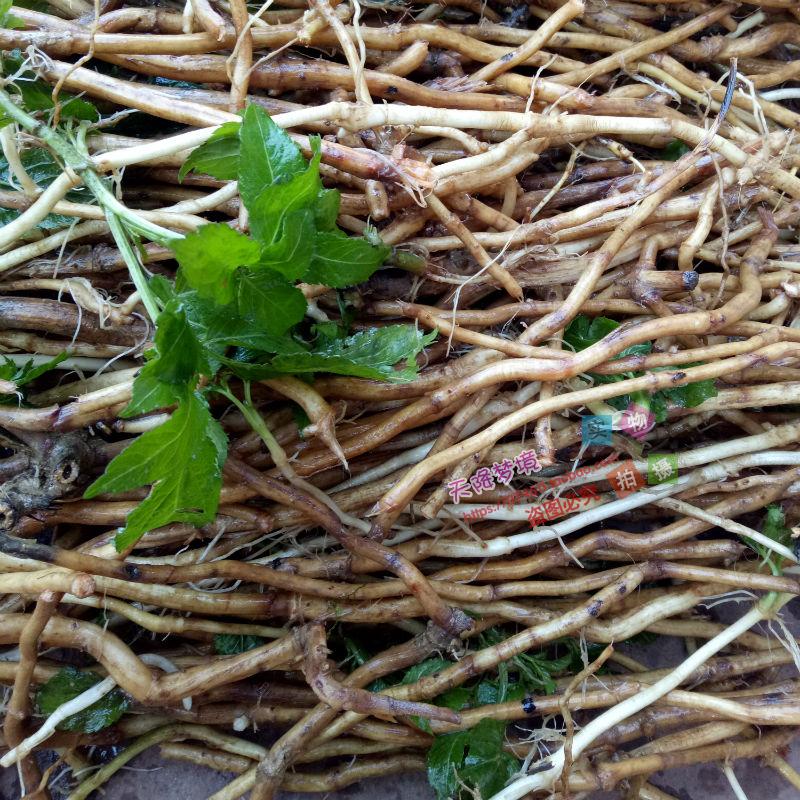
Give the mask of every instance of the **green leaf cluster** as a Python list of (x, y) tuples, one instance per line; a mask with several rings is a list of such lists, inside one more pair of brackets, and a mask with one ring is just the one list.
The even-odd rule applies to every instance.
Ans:
[[(477, 789), (482, 797), (490, 797), (502, 789), (521, 766), (520, 761), (503, 750), (506, 722), (485, 718), (475, 728), (436, 736), (428, 755), (428, 779), (439, 800), (467, 797)], [(572, 638), (557, 641), (546, 651), (522, 653), (498, 665), (496, 676), (484, 678), (473, 685), (454, 687), (433, 700), (435, 704), (457, 711), (486, 705), (523, 700), (526, 696), (539, 693), (553, 694), (556, 690), (556, 677), (581, 670), (584, 665), (579, 643)], [(451, 662), (438, 657), (428, 659), (407, 670), (400, 681), (403, 685), (413, 683), (426, 676), (435, 674), (451, 666)], [(490, 647), (506, 639), (508, 634), (500, 628), (490, 628), (479, 636), (479, 648)], [(587, 656), (593, 661), (602, 647), (589, 644)], [(429, 721), (414, 717), (415, 723), (424, 730), (431, 732)]]
[[(706, 400), (717, 396), (717, 391), (713, 380), (707, 379), (679, 387), (663, 389), (651, 394), (644, 392), (637, 392), (610, 399), (608, 404), (622, 411), (634, 401), (652, 412), (656, 422), (660, 423), (666, 420), (669, 407), (692, 408), (700, 405)], [(584, 315), (577, 315), (567, 327), (564, 333), (564, 341), (576, 351), (583, 350), (600, 341), (619, 327), (619, 323), (606, 317), (596, 317), (592, 319)], [(644, 373), (634, 371), (616, 375), (604, 375), (588, 372), (596, 384), (612, 383), (640, 376)], [(614, 360), (634, 355), (645, 355), (651, 352), (651, 343), (641, 343), (627, 348), (617, 355)]]
[(390, 326), (348, 334), (349, 318), (341, 302), (342, 322), (304, 326), (307, 303), (296, 281), (320, 283), (339, 289), (365, 281), (384, 261), (390, 251), (373, 232), (366, 238), (352, 238), (336, 227), (340, 194), (322, 187), (320, 176), (320, 142), (312, 141), (312, 159), (307, 162), (291, 138), (256, 105), (246, 108), (241, 122), (226, 123), (188, 158), (183, 172), (195, 169), (226, 179), (236, 179), (249, 216), (251, 237), (221, 223), (211, 223), (170, 244), (179, 266), (174, 284), (161, 276), (152, 277), (148, 287), (159, 307), (154, 345), (133, 385), (132, 399), (122, 416), (140, 415), (161, 408), (177, 407), (169, 421), (142, 435), (111, 462), (105, 474), (88, 488), (86, 498), (151, 485), (150, 495), (129, 516), (115, 543), (121, 551), (132, 545), (147, 531), (177, 520), (201, 526), (216, 515), (227, 442), (224, 432), (209, 410), (208, 395), (215, 390), (227, 394), (226, 379), (232, 374), (248, 382), (288, 374), (312, 374), (319, 371), (390, 381), (411, 380), (416, 373), (415, 356), (436, 337), (408, 325)]
[[(241, 198), (249, 213), (252, 239), (242, 236), (239, 243), (219, 232), (225, 225), (206, 226), (187, 238), (187, 243), (176, 253), (182, 266), (192, 260), (192, 254), (213, 240), (216, 253), (229, 245), (235, 249), (205, 280), (206, 290), (220, 278), (225, 288), (220, 302), (231, 302), (236, 281), (233, 274), (243, 266), (250, 276), (272, 272), (270, 291), (278, 284), (279, 276), (285, 278), (285, 287), (293, 287), (292, 281), (300, 280), (340, 288), (364, 282), (386, 259), (391, 251), (384, 244), (349, 236), (335, 226), (339, 205), (339, 192), (323, 188), (319, 173), (320, 139), (312, 139), (313, 155), (309, 164), (291, 138), (258, 106), (251, 105), (244, 112), (242, 122), (229, 122), (217, 129), (207, 142), (193, 152), (182, 167), (181, 177), (191, 171), (203, 172), (221, 180), (238, 179)], [(196, 264), (193, 274), (195, 280), (202, 267)], [(195, 244), (191, 243), (194, 237), (203, 237)]]
[[(69, 666), (62, 669), (38, 688), (35, 699), (37, 711), (42, 715), (50, 715), (59, 707), (91, 688), (102, 680), (96, 673), (82, 670)], [(95, 733), (115, 723), (126, 712), (130, 705), (130, 698), (119, 689), (114, 689), (89, 707), (67, 718), (57, 726), (57, 730), (88, 733)]]

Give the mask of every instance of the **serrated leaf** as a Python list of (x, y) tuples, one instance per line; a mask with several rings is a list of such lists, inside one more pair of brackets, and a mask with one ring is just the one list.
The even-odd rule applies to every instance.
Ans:
[(239, 267), (252, 265), (258, 261), (261, 249), (257, 242), (221, 223), (210, 223), (169, 244), (179, 263), (183, 280), (202, 297), (212, 299), (223, 306), (233, 301), (235, 290), (233, 275)]
[(154, 351), (134, 381), (131, 402), (119, 416), (129, 417), (148, 412), (158, 408), (165, 408), (180, 402), (194, 389), (199, 374), (211, 374), (211, 368), (203, 349), (187, 319), (186, 312), (177, 301), (172, 301), (157, 319)]
[(253, 270), (242, 269), (237, 274), (237, 298), (239, 315), (251, 323), (259, 330), (275, 336), (280, 336), (303, 319), (307, 308), (307, 302), (302, 292), (277, 273), (266, 269)]
[(20, 387), (26, 385), (42, 375), (53, 369), (68, 357), (67, 352), (63, 352), (51, 359), (36, 366), (32, 358), (22, 365), (18, 365), (13, 359), (3, 356), (4, 361), (0, 368), (0, 378), (13, 381)]
[(313, 212), (307, 208), (286, 214), (280, 238), (276, 241), (262, 247), (257, 266), (272, 270), (291, 280), (298, 280), (307, 273), (314, 251), (314, 241), (315, 233)]
[(257, 105), (249, 105), (245, 111), (239, 134), (240, 148), (239, 190), (243, 202), (252, 216), (256, 214), (254, 203), (262, 194), (266, 187), (285, 181), (306, 170), (306, 163), (298, 147), (280, 127), (276, 125), (267, 113)]
[(187, 308), (189, 322), (208, 353), (213, 355), (211, 367), (215, 370), (214, 360), (218, 363), (227, 363), (224, 354), (227, 346), (236, 346), (264, 352), (289, 354), (299, 352), (306, 352), (305, 348), (287, 335), (277, 336), (256, 327), (253, 322), (240, 317), (235, 303), (222, 306), (201, 298), (194, 292), (186, 292), (179, 295), (181, 304)]
[(225, 123), (215, 130), (206, 142), (194, 149), (182, 166), (179, 172), (180, 181), (191, 171), (206, 174), (219, 180), (234, 180), (238, 178), (240, 151), (239, 132), (241, 123), (237, 121), (231, 121)]
[(196, 393), (191, 393), (182, 402), (167, 422), (140, 435), (110, 463), (105, 473), (86, 490), (85, 497), (90, 499), (102, 493), (116, 493), (151, 485), (151, 492), (127, 517), (125, 528), (117, 535), (115, 544), (120, 553), (134, 544), (146, 532), (173, 522), (201, 525), (212, 520), (216, 513), (221, 485), (221, 472), (227, 449), (226, 437), (219, 424), (211, 415), (205, 400)]
[(428, 779), (437, 796), (437, 800), (452, 800), (461, 796), (469, 796), (469, 790), (477, 790), (480, 798), (490, 798), (503, 788), (511, 777), (520, 769), (522, 763), (502, 749), (505, 735), (505, 722), (485, 718), (470, 730), (436, 736), (428, 754)]
[(341, 231), (317, 231), (314, 243), (314, 253), (309, 270), (305, 277), (306, 282), (323, 284), (335, 288), (343, 288), (364, 282), (382, 265), (392, 250), (384, 245), (374, 245), (362, 238), (351, 237)]
[[(42, 715), (50, 715), (59, 707), (91, 688), (103, 679), (93, 672), (79, 670), (71, 666), (62, 669), (37, 689), (35, 701), (38, 713)], [(115, 723), (123, 715), (130, 705), (130, 698), (119, 689), (114, 689), (92, 705), (82, 711), (67, 718), (57, 726), (57, 730), (89, 733), (95, 733)]]
[[(386, 327), (361, 331), (350, 337), (325, 342), (310, 351), (289, 356), (279, 355), (270, 362), (270, 366), (278, 372), (294, 374), (320, 371), (393, 382), (402, 382), (414, 379), (417, 370), (415, 360), (416, 355), (436, 338), (436, 331), (424, 334), (411, 325), (394, 325)], [(404, 368), (397, 370), (394, 366), (404, 361)]]
[(264, 639), (258, 636), (253, 635), (231, 634), (215, 634), (213, 642), (215, 652), (220, 655), (234, 655), (254, 649), (261, 646), (265, 643)]
[[(56, 367), (69, 356), (65, 351), (51, 359), (38, 365), (34, 364), (34, 359), (28, 360), (25, 364), (19, 365), (12, 359), (4, 356), (4, 361), (0, 368), (0, 378), (15, 382), (18, 388), (22, 388)], [(18, 395), (0, 395), (0, 404), (13, 403), (18, 403), (19, 399)]]
[(313, 210), (322, 187), (319, 175), (320, 154), (318, 149), (310, 163), (301, 171), (297, 171), (285, 182), (268, 186), (249, 202), (248, 209), (250, 216), (250, 229), (253, 236), (265, 245), (270, 245), (282, 236), (286, 219), (291, 213), (306, 209)]

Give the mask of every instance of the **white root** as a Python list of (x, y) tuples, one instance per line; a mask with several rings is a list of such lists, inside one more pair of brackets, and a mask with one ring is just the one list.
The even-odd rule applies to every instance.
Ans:
[[(780, 599), (776, 605), (768, 605), (767, 600), (756, 606), (722, 632), (707, 642), (667, 675), (643, 691), (614, 706), (591, 721), (573, 738), (571, 757), (575, 760), (603, 733), (636, 713), (653, 704), (666, 694), (676, 688), (713, 656), (759, 622), (772, 617), (780, 604), (787, 602), (791, 598), (787, 596)], [(518, 800), (528, 793), (547, 791), (561, 775), (565, 765), (565, 753), (563, 748), (534, 766), (535, 773), (517, 780), (495, 795), (490, 800)]]

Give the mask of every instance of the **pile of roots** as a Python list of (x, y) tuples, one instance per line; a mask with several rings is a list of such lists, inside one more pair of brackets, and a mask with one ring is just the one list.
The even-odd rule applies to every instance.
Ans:
[[(701, 762), (719, 763), (740, 798), (736, 759), (756, 758), (799, 790), (800, 776), (784, 758), (800, 723), (800, 647), (781, 615), (799, 593), (800, 449), (800, 12), (796, 1), (450, 0), (429, 4), (398, 0), (266, 0), (161, 0), (139, 6), (116, 0), (54, 0), (4, 9), (4, 98), (25, 99), (25, 120), (3, 105), (0, 253), (0, 349), (11, 368), (0, 383), (3, 458), (0, 462), (0, 680), (6, 687), (1, 764), (18, 769), (24, 796), (86, 798), (145, 749), (236, 775), (212, 800), (272, 799), (279, 790), (330, 792), (365, 778), (427, 769), (438, 796), (582, 798), (597, 789), (621, 789), (629, 799), (666, 800), (657, 772)], [(341, 192), (338, 226), (358, 236), (374, 227), (393, 256), (369, 281), (345, 292), (301, 283), (310, 318), (367, 330), (402, 321), (436, 333), (410, 382), (390, 382), (325, 374), (254, 381), (251, 400), (272, 435), (267, 447), (239, 410), (217, 396), (211, 408), (230, 440), (217, 519), (199, 528), (179, 521), (151, 531), (120, 554), (113, 538), (147, 490), (84, 499), (83, 491), (128, 444), (168, 419), (170, 407), (134, 417), (122, 415), (155, 332), (104, 208), (91, 200), (91, 175), (111, 178), (118, 203), (163, 228), (183, 234), (213, 220), (248, 230), (236, 182), (180, 170), (193, 148), (254, 103), (310, 155), (320, 134), (322, 183)], [(78, 134), (89, 155), (79, 170), (53, 155), (54, 173), (36, 169), (29, 154), (47, 149), (59, 124), (59, 93), (89, 100), (102, 114)], [(174, 276), (173, 252), (144, 237), (137, 252), (149, 273)], [(40, 689), (63, 682), (67, 666), (94, 676), (48, 709)], [(79, 726), (72, 715), (113, 699), (120, 711), (109, 724)], [(669, 640), (672, 655), (655, 670), (623, 643), (634, 638), (657, 654)], [(525, 678), (524, 657), (550, 666), (539, 687)], [(494, 755), (486, 755), (487, 720), (499, 725)], [(14, 94), (22, 73), (40, 93)]]

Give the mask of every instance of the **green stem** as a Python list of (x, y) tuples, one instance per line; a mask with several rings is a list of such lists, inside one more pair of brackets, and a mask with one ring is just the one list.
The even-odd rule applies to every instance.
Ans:
[(158, 314), (158, 305), (147, 284), (146, 276), (130, 243), (126, 228), (164, 246), (183, 236), (142, 218), (118, 201), (103, 179), (96, 173), (88, 156), (81, 153), (76, 147), (57, 131), (40, 122), (17, 105), (5, 91), (0, 88), (0, 110), (31, 133), (39, 138), (62, 160), (66, 167), (78, 174), (104, 211), (113, 237), (129, 269), (132, 279), (149, 314), (154, 322)]
[(125, 262), (132, 280), (150, 318), (155, 322), (159, 314), (159, 309), (156, 300), (149, 287), (146, 275), (140, 263), (138, 255), (131, 244), (129, 237), (119, 217), (114, 213), (106, 212), (107, 221), (113, 237)]
[(230, 391), (227, 385), (214, 387), (215, 391), (224, 395), (242, 414), (250, 426), (260, 437), (266, 446), (276, 465), (283, 463), (285, 459), (285, 455), (281, 447), (258, 412), (252, 404), (249, 381), (244, 381), (245, 393), (245, 398), (244, 402), (240, 400)]

